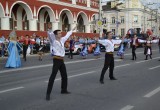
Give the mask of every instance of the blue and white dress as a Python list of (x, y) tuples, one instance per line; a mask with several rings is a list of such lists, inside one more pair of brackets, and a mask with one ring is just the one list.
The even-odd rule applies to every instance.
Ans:
[(16, 41), (10, 41), (8, 45), (8, 50), (9, 56), (7, 62), (5, 66), (7, 68), (16, 68), (21, 67), (21, 62), (20, 55), (21, 49), (22, 49), (20, 44)]
[(80, 51), (80, 56), (83, 56), (84, 57), (88, 55), (88, 51), (87, 46), (84, 46), (81, 52)]
[(127, 44), (129, 41), (128, 39), (124, 39), (121, 43), (119, 49), (117, 53), (117, 56), (124, 56), (125, 48)]

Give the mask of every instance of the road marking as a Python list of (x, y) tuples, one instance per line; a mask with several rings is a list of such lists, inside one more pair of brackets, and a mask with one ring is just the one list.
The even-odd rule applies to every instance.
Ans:
[(149, 68), (149, 70), (152, 70), (160, 67), (160, 65), (158, 66), (154, 66), (156, 67)]
[[(97, 72), (99, 71), (91, 71), (89, 72), (88, 72), (80, 74), (68, 76), (68, 78), (71, 78), (80, 76), (90, 74)], [(131, 64), (127, 64), (123, 65), (117, 66), (114, 68), (122, 67), (130, 65)], [(61, 79), (62, 78), (59, 78), (55, 79), (55, 81), (57, 81)], [(49, 82), (47, 81), (46, 81), (44, 82)]]
[[(27, 70), (31, 69), (35, 69), (39, 68), (48, 67), (52, 66), (54, 64), (47, 64), (45, 65), (34, 66), (26, 67), (19, 68), (8, 70), (6, 70), (0, 71), (0, 73), (4, 73), (18, 71)], [(65, 64), (71, 64), (83, 62), (92, 61), (97, 59), (84, 59), (86, 60), (81, 60), (73, 61), (65, 62)]]
[(121, 65), (114, 67), (117, 68), (127, 66), (131, 65), (129, 64), (123, 64), (125, 65)]
[[(13, 69), (0, 71), (0, 75), (2, 73), (12, 72), (19, 71), (27, 70), (41, 68), (46, 67), (50, 67), (54, 64), (44, 64), (46, 65), (41, 65), (35, 66), (25, 67)], [(65, 62), (65, 64), (71, 64), (85, 62), (91, 61), (95, 61), (98, 59), (86, 59), (84, 60), (79, 60), (73, 61)], [(136, 63), (140, 63), (145, 62), (147, 61), (140, 61), (138, 62), (134, 62)], [(157, 57), (155, 58), (152, 59), (156, 59), (160, 58), (160, 57)], [(104, 59), (104, 57), (100, 58), (99, 59)], [(121, 61), (119, 60), (114, 60), (117, 61)], [(151, 60), (146, 60), (149, 61)], [(140, 53), (140, 52), (139, 51), (139, 53)]]
[(123, 108), (119, 110), (132, 110), (130, 109), (134, 108), (134, 106), (128, 105)]
[[(90, 74), (97, 72), (95, 71), (92, 71), (88, 72), (80, 74), (68, 76), (68, 78), (71, 78), (80, 76)], [(56, 81), (61, 80), (61, 78), (57, 78), (57, 79), (54, 80)], [(44, 81), (47, 82), (49, 81)]]
[(3, 93), (12, 91), (22, 89), (25, 87), (18, 87), (16, 88), (9, 89), (1, 91), (0, 90), (0, 94)]
[(153, 58), (149, 60), (144, 60), (137, 62), (134, 63), (139, 63), (137, 64), (150, 61), (153, 59), (159, 59), (160, 57), (156, 57), (154, 58)]
[(144, 97), (149, 98), (159, 92), (160, 92), (160, 87), (156, 89), (145, 95)]

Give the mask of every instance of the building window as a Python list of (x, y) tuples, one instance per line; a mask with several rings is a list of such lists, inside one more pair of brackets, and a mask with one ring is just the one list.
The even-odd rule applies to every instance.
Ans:
[(134, 23), (138, 23), (138, 15), (134, 15), (134, 20), (133, 18), (134, 22)]
[(10, 24), (9, 22), (10, 26), (10, 28), (8, 29), (12, 30), (16, 28), (17, 31), (17, 27), (14, 27), (14, 22), (13, 18), (10, 18), (9, 20)]
[(124, 16), (121, 16), (121, 23), (124, 23)]
[(112, 17), (112, 24), (115, 24), (115, 17)]
[(114, 36), (115, 34), (115, 29), (112, 29), (112, 32)]
[(125, 34), (125, 29), (123, 27), (121, 30), (121, 36), (124, 36)]

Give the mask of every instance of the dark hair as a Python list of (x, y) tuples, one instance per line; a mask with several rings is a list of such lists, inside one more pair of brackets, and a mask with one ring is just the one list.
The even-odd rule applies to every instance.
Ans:
[(105, 34), (107, 35), (112, 32), (110, 31), (109, 31)]
[(60, 30), (56, 30), (53, 32), (56, 36), (58, 33), (58, 31), (62, 31)]

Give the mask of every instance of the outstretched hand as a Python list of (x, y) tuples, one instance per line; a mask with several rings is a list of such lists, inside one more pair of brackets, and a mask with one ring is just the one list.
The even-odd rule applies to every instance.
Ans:
[(73, 31), (77, 29), (77, 25), (71, 30)]

